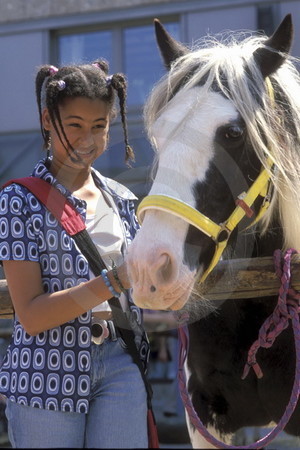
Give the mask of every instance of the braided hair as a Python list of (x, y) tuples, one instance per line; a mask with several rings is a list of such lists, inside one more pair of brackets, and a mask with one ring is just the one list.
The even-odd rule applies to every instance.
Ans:
[(118, 73), (108, 76), (109, 67), (107, 62), (103, 60), (98, 60), (90, 64), (64, 66), (59, 68), (49, 65), (41, 66), (37, 72), (35, 85), (41, 131), (44, 142), (44, 148), (49, 151), (50, 147), (50, 132), (43, 127), (42, 118), (42, 113), (44, 108), (48, 109), (51, 122), (60, 140), (71, 158), (76, 159), (75, 154), (70, 154), (70, 149), (74, 150), (68, 140), (63, 127), (59, 109), (64, 100), (70, 98), (84, 97), (93, 100), (98, 99), (105, 102), (109, 108), (111, 121), (115, 118), (117, 114), (115, 105), (116, 93), (118, 97), (125, 144), (125, 160), (128, 165), (130, 160), (134, 161), (134, 153), (128, 141), (128, 136), (126, 114), (127, 83), (124, 74)]

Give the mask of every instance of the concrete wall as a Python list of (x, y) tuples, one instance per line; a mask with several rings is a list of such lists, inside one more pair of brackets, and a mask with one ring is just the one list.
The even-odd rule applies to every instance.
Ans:
[[(228, 30), (240, 31), (247, 30), (255, 30), (257, 26), (257, 2), (254, 1), (250, 2), (245, 1), (244, 4), (240, 3), (236, 7), (231, 3), (225, 4), (224, 2), (219, 8), (211, 9), (204, 8), (194, 12), (185, 14), (184, 28), (186, 36), (186, 42), (193, 42), (198, 39), (207, 34), (213, 34)], [(300, 1), (291, 1), (283, 0), (279, 2), (259, 2), (260, 5), (266, 4), (272, 4), (276, 5), (277, 17), (278, 26), (287, 13), (291, 13), (293, 19), (295, 34), (292, 50), (294, 56), (300, 57)]]
[(113, 25), (132, 20), (138, 24), (140, 18), (147, 19), (150, 23), (156, 15), (162, 19), (173, 14), (180, 19), (183, 42), (190, 43), (208, 33), (212, 34), (225, 30), (256, 29), (256, 12), (258, 4), (277, 4), (278, 22), (288, 13), (292, 13), (295, 26), (296, 37), (294, 41), (293, 52), (294, 56), (300, 56), (300, 0), (279, 1), (255, 0), (188, 0), (184, 2), (171, 0), (31, 0), (0, 0), (0, 52), (2, 64), (0, 90), (0, 134), (36, 130), (38, 126), (34, 89), (34, 79), (37, 66), (50, 62), (50, 31), (58, 29), (66, 29), (70, 27), (86, 26), (98, 24)]
[(300, 1), (294, 2), (296, 1), (291, 1), (285, 0), (287, 1), (281, 1), (280, 4), (280, 16), (283, 18), (286, 14), (291, 13), (292, 15), (294, 27), (295, 32), (293, 45), (292, 48), (292, 54), (295, 56), (300, 57), (300, 38), (299, 40), (300, 34)]
[(18, 130), (29, 130), (36, 129), (38, 124), (37, 109), (35, 101), (34, 83), (36, 67), (47, 62), (48, 48), (48, 33), (44, 32), (29, 32), (12, 35), (0, 36), (0, 53), (2, 62), (0, 90), (1, 105), (0, 108), (0, 132), (10, 132)]
[[(139, 6), (143, 6), (168, 3), (173, 3), (180, 0), (0, 0), (0, 9), (1, 13), (0, 18), (0, 23), (6, 23), (9, 21), (21, 21), (48, 17), (82, 13), (86, 13), (98, 11), (103, 11), (121, 8), (133, 8)], [(193, 0), (199, 3), (199, 0)]]
[(186, 15), (186, 25), (185, 25), (188, 41), (192, 42), (208, 34), (213, 34), (229, 30), (240, 30), (241, 28), (251, 30), (256, 30), (256, 8), (253, 4), (249, 6), (241, 6), (233, 10), (232, 8), (220, 8), (213, 11), (207, 10), (201, 11)]
[(133, 11), (138, 8), (149, 7), (154, 9), (169, 8), (169, 11), (176, 10), (207, 10), (238, 7), (242, 5), (249, 6), (274, 4), (278, 3), (285, 9), (294, 8), (293, 3), (298, 3), (298, 0), (214, 0), (118, 0), (0, 0), (0, 23), (21, 22), (46, 18), (97, 12), (101, 12), (124, 9), (130, 9)]

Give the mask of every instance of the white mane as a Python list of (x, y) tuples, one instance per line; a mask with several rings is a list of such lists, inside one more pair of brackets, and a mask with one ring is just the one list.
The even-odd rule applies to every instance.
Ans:
[[(214, 39), (204, 40), (194, 48), (186, 55), (178, 59), (173, 65), (171, 69), (154, 88), (145, 106), (144, 112), (147, 131), (150, 139), (154, 145), (152, 127), (155, 121), (164, 110), (167, 104), (171, 101), (178, 90), (187, 90), (204, 80), (207, 91), (211, 89), (213, 81), (219, 88), (233, 103), (245, 121), (251, 142), (260, 160), (265, 164), (267, 154), (275, 161), (277, 169), (276, 174), (272, 175), (275, 186), (275, 194), (268, 212), (262, 220), (261, 225), (262, 232), (266, 230), (274, 214), (279, 216), (283, 228), (285, 248), (292, 247), (300, 251), (300, 78), (296, 68), (297, 59), (289, 56), (285, 62), (270, 79), (275, 95), (275, 105), (270, 95), (264, 80), (253, 56), (253, 52), (264, 44), (265, 36), (251, 36), (239, 42), (239, 34), (231, 35), (219, 40)], [(285, 102), (276, 102), (276, 92), (280, 93)], [(189, 115), (193, 113), (192, 108)]]

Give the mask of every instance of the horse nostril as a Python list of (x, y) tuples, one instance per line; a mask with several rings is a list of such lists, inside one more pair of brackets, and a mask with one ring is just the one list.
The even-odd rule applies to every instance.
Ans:
[(173, 276), (173, 267), (172, 263), (171, 258), (167, 253), (163, 253), (160, 257), (158, 262), (157, 271), (157, 275), (160, 282), (164, 284), (169, 282), (172, 280)]
[(166, 256), (166, 261), (164, 265), (163, 264), (161, 271), (162, 269), (162, 274), (165, 281), (166, 281), (170, 278), (172, 270), (171, 261), (168, 255), (164, 255)]

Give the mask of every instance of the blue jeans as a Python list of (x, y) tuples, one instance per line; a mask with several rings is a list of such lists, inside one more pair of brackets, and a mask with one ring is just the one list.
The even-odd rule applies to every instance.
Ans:
[(88, 414), (63, 412), (34, 408), (7, 401), (6, 414), (8, 421), (8, 432), (12, 447), (17, 448), (142, 448), (148, 448), (147, 427), (147, 411), (146, 390), (139, 369), (132, 361), (131, 356), (124, 351), (118, 341), (106, 340), (100, 347), (92, 343), (92, 359), (90, 409)]

